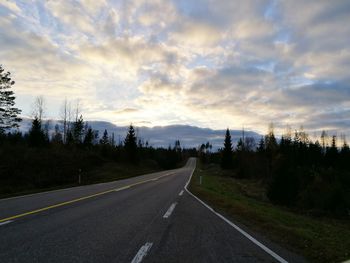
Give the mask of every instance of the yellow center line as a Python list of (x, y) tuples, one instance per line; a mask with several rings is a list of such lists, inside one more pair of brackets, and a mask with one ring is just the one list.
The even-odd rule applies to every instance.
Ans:
[(63, 206), (77, 202), (95, 197), (109, 193), (122, 190), (138, 185), (143, 184), (150, 181), (154, 181), (166, 176), (172, 175), (175, 173), (170, 173), (159, 177), (142, 181), (132, 184), (118, 188), (116, 188), (94, 194), (87, 196), (82, 197), (68, 201), (56, 204), (38, 209), (27, 212), (20, 214), (12, 216), (6, 218), (0, 219), (0, 223), (6, 221), (15, 219), (34, 214), (45, 211), (51, 209)]

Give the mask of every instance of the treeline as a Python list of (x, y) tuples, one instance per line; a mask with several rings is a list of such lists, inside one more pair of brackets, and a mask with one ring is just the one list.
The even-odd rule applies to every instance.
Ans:
[(62, 185), (78, 184), (78, 175), (82, 175), (83, 183), (91, 183), (103, 180), (103, 178), (91, 177), (89, 172), (107, 163), (111, 162), (133, 166), (147, 166), (156, 170), (177, 168), (191, 155), (195, 155), (195, 151), (181, 148), (180, 142), (176, 141), (174, 146), (166, 148), (154, 148), (147, 143), (143, 143), (136, 137), (134, 127), (130, 126), (123, 142), (116, 144), (106, 129), (101, 138), (91, 127), (84, 123), (81, 116), (77, 121), (71, 124), (71, 130), (67, 131), (66, 143), (63, 139), (63, 134), (57, 126), (54, 133), (50, 135), (42, 126), (39, 118), (34, 118), (31, 128), (28, 133), (23, 134), (19, 132), (0, 133), (0, 194), (5, 194), (32, 189), (54, 187)]
[[(15, 96), (11, 88), (14, 84), (9, 72), (5, 72), (0, 65), (0, 195), (4, 195), (24, 191), (68, 185), (75, 185), (79, 182), (78, 178), (82, 179), (80, 183), (92, 183), (105, 180), (91, 172), (108, 163), (120, 164), (125, 167), (147, 167), (148, 171), (175, 168), (183, 164), (188, 157), (196, 154), (196, 150), (186, 150), (181, 147), (180, 141), (176, 141), (174, 145), (167, 148), (154, 148), (137, 137), (133, 125), (130, 126), (124, 140), (116, 143), (113, 134), (109, 134), (107, 130), (101, 135), (84, 121), (78, 102), (74, 110), (65, 99), (61, 112), (59, 124), (55, 125), (54, 133), (50, 128), (50, 122), (44, 120), (45, 108), (45, 101), (43, 97), (37, 97), (33, 104), (33, 117), (30, 129), (27, 133), (23, 134), (18, 130), (21, 120), (18, 116), (22, 111), (15, 107)], [(123, 175), (116, 174), (116, 178)]]
[(328, 137), (323, 131), (320, 139), (312, 140), (303, 129), (293, 132), (287, 131), (280, 139), (276, 139), (272, 125), (268, 132), (259, 142), (255, 143), (254, 138), (242, 138), (237, 142), (237, 146), (233, 147), (229, 130), (227, 130), (223, 148), (217, 153), (211, 153), (207, 151), (200, 151), (199, 154), (203, 162), (213, 162), (220, 163), (222, 168), (232, 170), (232, 175), (241, 178), (254, 178), (262, 180), (266, 185), (267, 197), (274, 203), (304, 210), (314, 214), (329, 214), (339, 216), (348, 216), (350, 212), (350, 150), (344, 136), (339, 146), (337, 136)]

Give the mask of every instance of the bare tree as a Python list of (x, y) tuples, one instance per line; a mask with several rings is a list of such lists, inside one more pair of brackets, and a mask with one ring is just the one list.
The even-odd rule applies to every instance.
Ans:
[(41, 122), (44, 117), (46, 109), (46, 105), (45, 98), (42, 96), (37, 96), (34, 101), (34, 102), (32, 106), (32, 114), (33, 118), (36, 118)]
[(292, 129), (290, 125), (287, 125), (285, 131), (283, 135), (284, 139), (290, 141), (292, 140)]
[(60, 114), (62, 125), (63, 123), (63, 142), (66, 143), (67, 135), (67, 134), (71, 127), (70, 127), (71, 125), (73, 113), (72, 112), (71, 104), (66, 97), (62, 105)]
[(302, 124), (300, 127), (299, 135), (300, 139), (303, 144), (308, 144), (309, 142), (308, 134), (304, 131), (304, 128)]
[(80, 101), (78, 98), (76, 101), (76, 107), (74, 111), (75, 111), (75, 122), (77, 122), (79, 120), (81, 113)]
[(321, 134), (321, 142), (323, 150), (324, 152), (325, 150), (328, 145), (328, 137), (329, 139), (328, 135), (324, 129)]
[(346, 135), (342, 133), (341, 135), (340, 133), (341, 143), (342, 141), (342, 146), (348, 145), (347, 144)]

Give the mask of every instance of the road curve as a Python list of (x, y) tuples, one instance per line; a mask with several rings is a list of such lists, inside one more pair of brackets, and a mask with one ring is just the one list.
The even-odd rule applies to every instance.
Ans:
[[(155, 173), (109, 183), (98, 184), (0, 200), (0, 262), (192, 262), (279, 262), (215, 214), (183, 189), (195, 168), (195, 159), (191, 158), (183, 168)], [(264, 244), (285, 260), (291, 262), (303, 262), (303, 259), (263, 239)]]

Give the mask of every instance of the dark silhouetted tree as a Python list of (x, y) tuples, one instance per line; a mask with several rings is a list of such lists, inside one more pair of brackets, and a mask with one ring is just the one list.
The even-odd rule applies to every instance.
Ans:
[(85, 134), (84, 138), (83, 143), (85, 146), (90, 147), (93, 145), (94, 139), (94, 133), (91, 127), (87, 127), (86, 131), (85, 129)]
[(222, 155), (221, 166), (223, 169), (227, 169), (232, 168), (233, 158), (233, 153), (231, 137), (229, 129), (227, 128), (225, 136), (224, 145), (224, 147), (222, 151)]
[(269, 126), (268, 134), (265, 137), (265, 147), (266, 151), (272, 154), (276, 152), (278, 146), (277, 143), (274, 133), (274, 128), (272, 122)]
[(110, 145), (113, 147), (115, 147), (116, 143), (115, 142), (115, 136), (113, 131), (112, 134), (112, 135), (110, 139)]
[(242, 138), (240, 138), (237, 143), (236, 151), (237, 150), (239, 152), (244, 151), (244, 144)]
[(63, 137), (58, 124), (55, 125), (55, 130), (53, 135), (52, 138), (52, 142), (58, 144), (64, 143), (63, 142)]
[(12, 128), (18, 128), (19, 124), (18, 123), (22, 120), (17, 116), (22, 112), (18, 108), (14, 107), (15, 103), (15, 98), (14, 93), (11, 89), (15, 82), (10, 78), (10, 72), (5, 72), (1, 64), (0, 66), (0, 133), (2, 133), (6, 130)]
[(175, 143), (174, 150), (177, 152), (181, 152), (181, 145), (179, 140), (176, 140)]
[(269, 126), (268, 133), (265, 137), (265, 152), (268, 162), (268, 172), (270, 176), (273, 168), (273, 160), (276, 154), (278, 149), (278, 145), (274, 134), (274, 127), (272, 123)]
[(336, 136), (332, 136), (332, 139), (331, 146), (327, 148), (325, 158), (326, 156), (326, 160), (327, 164), (333, 167), (335, 167), (336, 161), (337, 163), (338, 155), (338, 151), (337, 147)]
[(257, 150), (259, 153), (263, 153), (265, 150), (265, 142), (264, 137), (261, 137), (261, 138), (258, 145)]
[(325, 153), (328, 142), (327, 143), (328, 139), (328, 133), (327, 135), (326, 131), (323, 130), (321, 134), (321, 146), (322, 144), (323, 153)]
[(69, 129), (67, 131), (66, 139), (66, 143), (67, 145), (71, 145), (74, 144), (74, 139), (72, 131)]
[(46, 142), (46, 137), (44, 131), (42, 130), (42, 126), (40, 121), (36, 116), (32, 122), (32, 124), (31, 128), (29, 131), (28, 138), (30, 146), (37, 147), (43, 146)]
[(100, 144), (103, 145), (109, 145), (110, 141), (109, 142), (109, 138), (107, 130), (105, 128), (105, 130), (101, 139), (100, 140)]
[(72, 130), (72, 134), (74, 143), (78, 144), (82, 143), (83, 139), (82, 141), (84, 132), (84, 123), (82, 115), (80, 115), (80, 117), (76, 119), (77, 120), (73, 123)]
[(132, 125), (130, 125), (128, 132), (124, 141), (124, 146), (127, 156), (128, 160), (133, 163), (139, 162), (138, 161), (137, 140), (135, 133), (135, 131)]

